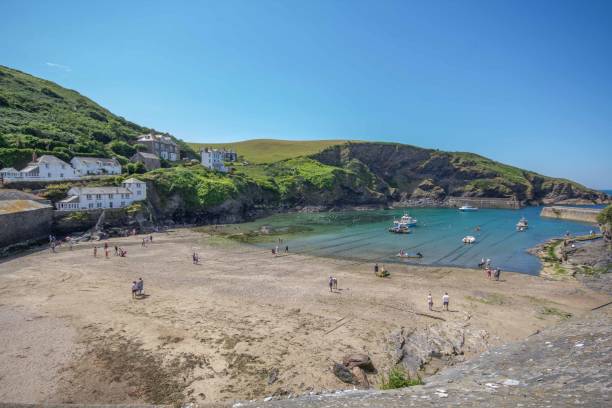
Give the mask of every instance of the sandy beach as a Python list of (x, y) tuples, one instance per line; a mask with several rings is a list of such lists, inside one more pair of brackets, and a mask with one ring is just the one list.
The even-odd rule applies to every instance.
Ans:
[[(183, 400), (208, 403), (260, 398), (272, 395), (296, 395), (311, 391), (353, 388), (334, 377), (330, 367), (347, 353), (362, 352), (370, 356), (379, 373), (385, 373), (393, 364), (388, 347), (388, 335), (399, 328), (418, 331), (440, 326), (459, 327), (482, 339), (484, 345), (497, 345), (524, 338), (570, 315), (576, 316), (610, 300), (605, 294), (588, 289), (575, 279), (551, 280), (515, 273), (502, 273), (501, 282), (487, 280), (482, 270), (387, 265), (392, 276), (380, 279), (373, 274), (372, 265), (292, 254), (275, 257), (259, 248), (231, 243), (198, 232), (182, 229), (153, 235), (153, 243), (141, 248), (142, 236), (108, 240), (110, 246), (119, 245), (128, 251), (127, 257), (110, 256), (107, 260), (102, 250), (93, 258), (94, 242), (80, 243), (72, 250), (63, 246), (57, 253), (41, 250), (0, 262), (0, 401), (39, 403), (172, 403)], [(141, 276), (144, 280), (145, 297), (132, 300), (131, 283)], [(339, 290), (331, 294), (327, 285), (329, 275), (337, 277)], [(450, 312), (442, 311), (441, 298), (445, 291), (450, 295)], [(434, 311), (427, 311), (426, 297), (430, 291), (435, 299)], [(199, 266), (192, 263), (191, 255), (195, 251), (202, 257)], [(378, 375), (370, 375), (370, 381), (377, 385)]]

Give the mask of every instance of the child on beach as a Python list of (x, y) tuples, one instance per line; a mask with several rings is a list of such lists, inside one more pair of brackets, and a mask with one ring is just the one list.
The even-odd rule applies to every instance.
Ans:
[(445, 293), (442, 298), (442, 301), (444, 310), (448, 311), (449, 309), (449, 297), (448, 293)]

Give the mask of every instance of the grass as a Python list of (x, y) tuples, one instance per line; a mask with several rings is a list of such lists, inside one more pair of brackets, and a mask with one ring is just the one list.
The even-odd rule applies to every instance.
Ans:
[(562, 319), (567, 319), (573, 316), (572, 315), (572, 314), (568, 312), (563, 311), (554, 307), (548, 306), (546, 306), (541, 309), (540, 314), (546, 316), (551, 316), (556, 317)]
[(464, 297), (468, 300), (477, 302), (489, 305), (502, 305), (507, 303), (507, 298), (501, 294), (495, 293), (488, 293), (481, 296), (468, 296)]
[(255, 139), (238, 142), (228, 143), (189, 143), (194, 150), (199, 151), (201, 147), (227, 148), (234, 149), (240, 157), (252, 164), (267, 164), (297, 157), (315, 154), (328, 147), (339, 144), (344, 144), (348, 140), (321, 140), (299, 141), (284, 140), (264, 139)]
[(380, 387), (381, 389), (386, 390), (402, 388), (419, 385), (423, 384), (422, 380), (418, 377), (415, 379), (410, 379), (409, 376), (401, 367), (398, 366), (391, 369), (388, 373), (386, 377), (383, 375)]

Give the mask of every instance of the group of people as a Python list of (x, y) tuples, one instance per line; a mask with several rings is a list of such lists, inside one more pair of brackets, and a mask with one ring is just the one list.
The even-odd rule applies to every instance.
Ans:
[(338, 281), (336, 277), (330, 276), (328, 281), (330, 292), (333, 292), (337, 290), (338, 288)]
[[(280, 255), (280, 250), (279, 245), (276, 245), (276, 247), (271, 249), (272, 255), (277, 256), (279, 253)], [(287, 254), (289, 252), (289, 248), (288, 245), (285, 245), (284, 252)]]
[(132, 298), (136, 298), (144, 295), (144, 282), (142, 278), (140, 278), (136, 281), (132, 281)]
[[(114, 254), (115, 256), (126, 257), (127, 255), (127, 251), (120, 247), (116, 245), (114, 245)], [(105, 242), (103, 247), (105, 258), (109, 258), (110, 254), (110, 247), (108, 242)], [(94, 245), (93, 250), (93, 256), (97, 258), (98, 252), (98, 245)]]
[[(447, 292), (446, 291), (442, 297), (443, 310), (448, 311), (449, 309), (449, 304), (450, 298)], [(428, 309), (433, 312), (434, 303), (433, 298), (431, 293), (429, 293), (427, 297)]]
[(494, 268), (491, 265), (491, 260), (482, 258), (481, 262), (478, 264), (479, 268), (483, 268), (488, 279), (492, 279), (493, 277), (496, 281), (500, 281), (501, 271), (500, 267)]
[(379, 266), (377, 263), (375, 263), (374, 268), (374, 272), (376, 276), (381, 277), (386, 277), (390, 275), (390, 273), (385, 269), (384, 265)]

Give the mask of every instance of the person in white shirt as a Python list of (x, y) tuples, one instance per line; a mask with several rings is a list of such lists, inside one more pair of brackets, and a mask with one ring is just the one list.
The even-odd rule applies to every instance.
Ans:
[(433, 306), (433, 298), (430, 292), (427, 297), (428, 307), (430, 311), (432, 310)]
[(449, 297), (448, 293), (445, 293), (442, 298), (443, 306), (444, 310), (448, 311), (449, 309)]

